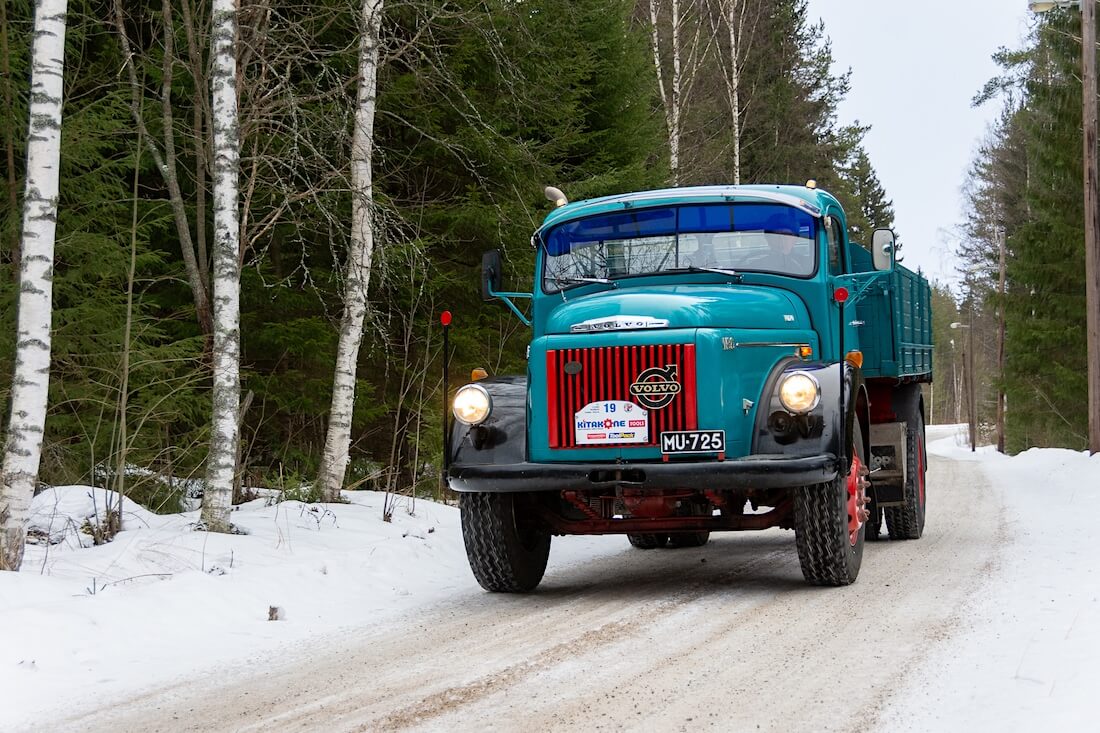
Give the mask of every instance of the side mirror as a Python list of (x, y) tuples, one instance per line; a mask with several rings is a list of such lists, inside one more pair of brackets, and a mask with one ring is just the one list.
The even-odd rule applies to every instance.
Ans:
[(893, 269), (895, 254), (895, 235), (891, 229), (876, 229), (873, 234), (872, 247), (873, 262), (876, 271), (888, 271)]
[(503, 272), (501, 255), (499, 250), (491, 250), (483, 253), (481, 272), (481, 294), (484, 301), (489, 302), (495, 299), (493, 293), (502, 291), (503, 277)]

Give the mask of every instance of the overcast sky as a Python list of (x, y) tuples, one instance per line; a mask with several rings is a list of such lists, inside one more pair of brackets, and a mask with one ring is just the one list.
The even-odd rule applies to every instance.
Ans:
[(809, 17), (824, 19), (838, 72), (852, 68), (851, 92), (840, 108), (841, 122), (859, 121), (872, 126), (864, 144), (896, 211), (896, 228), (904, 243), (905, 264), (912, 269), (921, 268), (933, 279), (954, 280), (955, 264), (951, 257), (953, 234), (962, 218), (960, 189), (974, 152), (1001, 109), (997, 101), (974, 110), (970, 100), (998, 70), (990, 57), (1000, 46), (1021, 47), (1029, 22), (1026, 0), (809, 0)]

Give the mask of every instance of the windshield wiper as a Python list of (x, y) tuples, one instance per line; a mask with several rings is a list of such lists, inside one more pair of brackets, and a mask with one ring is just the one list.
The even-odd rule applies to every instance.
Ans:
[(714, 273), (736, 278), (741, 279), (742, 275), (734, 270), (701, 266), (687, 266), (689, 267), (676, 268), (663, 271), (666, 272), (686, 272), (690, 273), (703, 272)]

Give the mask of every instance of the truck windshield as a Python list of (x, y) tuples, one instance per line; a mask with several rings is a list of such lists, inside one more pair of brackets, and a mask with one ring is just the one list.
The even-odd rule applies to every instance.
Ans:
[(800, 277), (812, 276), (816, 267), (816, 219), (805, 211), (781, 204), (740, 203), (734, 204), (681, 205), (616, 212), (566, 222), (550, 229), (542, 238), (546, 253), (543, 274), (543, 292), (551, 293), (591, 282), (614, 281), (618, 278), (712, 270), (765, 272)]

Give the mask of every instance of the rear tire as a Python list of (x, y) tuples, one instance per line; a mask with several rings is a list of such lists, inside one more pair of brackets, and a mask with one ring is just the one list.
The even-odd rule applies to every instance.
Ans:
[(669, 545), (673, 548), (689, 548), (702, 547), (708, 543), (710, 535), (710, 531), (699, 531), (701, 532), (679, 533), (670, 535)]
[(923, 418), (920, 412), (919, 400), (913, 399), (905, 417), (907, 424), (907, 450), (906, 483), (904, 489), (905, 505), (897, 507), (889, 507), (884, 511), (889, 535), (892, 540), (907, 540), (920, 539), (925, 525), (926, 503), (925, 473), (926, 469), (925, 432)]
[[(828, 483), (796, 490), (794, 498), (794, 519), (797, 550), (803, 574), (808, 583), (824, 586), (844, 586), (853, 583), (858, 576), (862, 560), (866, 525), (860, 526), (854, 545), (850, 539), (848, 509), (848, 470)], [(862, 461), (865, 453), (860, 425), (856, 420), (852, 432), (855, 455)]]
[(646, 550), (664, 547), (668, 539), (668, 535), (652, 534), (628, 534), (627, 539), (634, 548)]
[(532, 591), (541, 581), (547, 564), (551, 539), (550, 534), (531, 523), (522, 494), (462, 493), (459, 499), (463, 538), (471, 570), (479, 584), (487, 591), (516, 593)]

